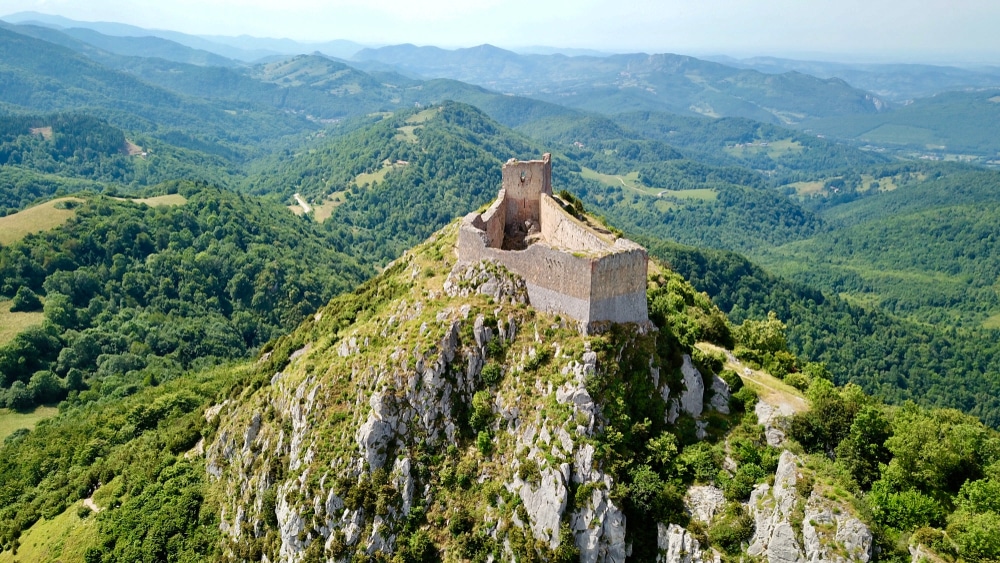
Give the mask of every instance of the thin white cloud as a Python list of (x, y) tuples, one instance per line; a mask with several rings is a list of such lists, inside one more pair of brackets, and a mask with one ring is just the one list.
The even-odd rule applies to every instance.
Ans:
[(251, 35), (315, 40), (348, 39), (364, 43), (411, 43), (447, 46), (470, 46), (488, 42), (506, 47), (545, 45), (624, 51), (753, 54), (825, 53), (886, 58), (973, 57), (1000, 64), (1000, 3), (993, 0), (698, 0), (465, 0), (171, 0), (167, 2), (119, 0), (0, 0), (0, 13), (34, 10), (84, 20), (114, 21), (199, 34)]

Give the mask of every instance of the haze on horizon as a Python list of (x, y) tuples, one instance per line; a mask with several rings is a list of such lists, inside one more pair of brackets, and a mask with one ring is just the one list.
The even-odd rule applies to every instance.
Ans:
[(1000, 3), (990, 0), (954, 0), (948, 3), (929, 0), (716, 0), (553, 0), (545, 3), (526, 0), (466, 0), (458, 3), (445, 0), (279, 0), (176, 0), (138, 5), (132, 0), (3, 0), (0, 4), (0, 16), (29, 10), (84, 21), (119, 22), (152, 29), (168, 29), (196, 35), (245, 35), (313, 41), (344, 39), (367, 45), (410, 43), (455, 48), (488, 43), (510, 49), (541, 46), (620, 52), (678, 53), (695, 55), (766, 56), (858, 62), (902, 62), (1000, 64)]

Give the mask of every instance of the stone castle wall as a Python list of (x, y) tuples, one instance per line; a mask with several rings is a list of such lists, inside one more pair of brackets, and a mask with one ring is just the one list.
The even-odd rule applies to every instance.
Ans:
[(515, 222), (523, 222), (529, 219), (533, 219), (537, 221), (540, 216), (539, 203), (541, 194), (552, 194), (551, 185), (551, 162), (550, 157), (547, 153), (541, 161), (510, 161), (502, 167), (502, 185), (507, 203), (506, 218), (508, 223)]
[[(530, 305), (540, 310), (562, 314), (579, 321), (586, 328), (598, 322), (647, 323), (646, 278), (648, 258), (644, 247), (622, 238), (609, 242), (567, 213), (551, 195), (550, 160), (547, 154), (542, 161), (508, 162), (503, 169), (503, 186), (496, 201), (482, 214), (473, 213), (464, 218), (459, 231), (458, 246), (459, 261), (494, 260), (525, 279)], [(505, 233), (511, 226), (523, 225), (527, 220), (540, 224), (540, 237), (532, 241), (522, 250), (502, 250)]]
[(552, 246), (586, 252), (604, 252), (609, 246), (595, 234), (589, 230), (572, 217), (550, 195), (542, 195), (540, 199), (540, 210), (541, 232), (544, 240)]
[(483, 228), (487, 236), (486, 246), (493, 248), (500, 248), (502, 244), (506, 225), (507, 205), (505, 198), (505, 192), (502, 188), (497, 199), (481, 216), (481, 220), (483, 224)]

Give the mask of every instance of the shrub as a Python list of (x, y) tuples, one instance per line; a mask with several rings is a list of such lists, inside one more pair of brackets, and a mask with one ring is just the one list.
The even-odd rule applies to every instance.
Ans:
[(874, 518), (877, 523), (899, 531), (907, 531), (924, 526), (938, 526), (944, 523), (945, 511), (939, 503), (930, 497), (914, 490), (906, 490), (900, 491), (886, 480), (880, 480), (873, 485), (869, 498)]
[(685, 448), (677, 458), (678, 469), (687, 481), (710, 482), (715, 478), (721, 466), (721, 461), (709, 443), (699, 442)]
[(518, 475), (521, 480), (530, 483), (536, 484), (540, 482), (541, 478), (541, 473), (537, 463), (534, 459), (527, 458), (520, 460), (520, 465), (518, 469)]
[(492, 454), (493, 448), (493, 439), (489, 432), (484, 431), (480, 431), (477, 436), (476, 441), (477, 448), (484, 457), (488, 457)]
[(648, 465), (640, 465), (630, 471), (627, 502), (639, 513), (647, 517), (652, 521), (674, 521), (684, 513), (682, 495), (673, 484), (666, 482)]
[(755, 529), (754, 519), (748, 514), (739, 503), (730, 503), (725, 510), (708, 530), (708, 538), (711, 545), (721, 549), (729, 554), (736, 555), (742, 553), (744, 543), (749, 541), (753, 536)]
[(31, 289), (26, 286), (21, 286), (17, 291), (13, 298), (10, 310), (12, 312), (30, 312), (42, 310), (42, 304), (39, 298)]
[(752, 491), (757, 482), (762, 479), (767, 475), (763, 469), (757, 464), (749, 463), (740, 466), (733, 477), (723, 486), (725, 498), (731, 501), (743, 501), (749, 498)]
[(487, 431), (493, 420), (492, 403), (492, 395), (487, 391), (479, 391), (473, 396), (472, 405), (472, 412), (470, 418), (470, 424), (472, 428), (478, 432)]
[(728, 385), (731, 393), (735, 394), (745, 387), (742, 380), (734, 371), (727, 369), (722, 369), (718, 374)]
[(481, 375), (483, 383), (490, 387), (496, 386), (502, 378), (503, 374), (501, 365), (494, 361), (490, 361), (482, 368)]

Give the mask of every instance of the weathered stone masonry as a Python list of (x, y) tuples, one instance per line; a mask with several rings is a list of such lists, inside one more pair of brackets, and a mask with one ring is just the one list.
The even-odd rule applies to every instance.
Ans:
[(497, 199), (483, 214), (471, 213), (462, 220), (458, 242), (459, 261), (495, 260), (525, 279), (530, 303), (537, 309), (562, 314), (581, 322), (585, 330), (600, 322), (648, 324), (646, 295), (647, 253), (643, 247), (627, 239), (614, 237), (611, 233), (596, 231), (566, 212), (552, 194), (550, 154), (545, 154), (542, 160), (523, 161), (511, 160), (502, 167), (502, 186)]

